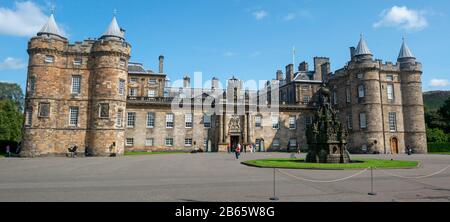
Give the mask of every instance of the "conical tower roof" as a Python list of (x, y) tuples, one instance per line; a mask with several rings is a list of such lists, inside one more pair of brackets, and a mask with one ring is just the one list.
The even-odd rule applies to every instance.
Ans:
[(369, 48), (368, 47), (363, 35), (361, 33), (361, 37), (355, 53), (355, 55), (373, 55)]
[(403, 42), (401, 47), (398, 59), (412, 58), (416, 58), (415, 57), (406, 43), (405, 39), (403, 37)]
[(64, 38), (64, 37), (60, 31), (55, 20), (53, 13), (52, 13), (49, 18), (47, 22), (43, 27), (37, 34), (39, 36), (44, 34), (51, 35), (55, 35)]
[(117, 21), (116, 16), (113, 16), (113, 18), (108, 28), (104, 34), (103, 34), (102, 38), (107, 37), (116, 37), (122, 39), (124, 39), (124, 34), (119, 26)]

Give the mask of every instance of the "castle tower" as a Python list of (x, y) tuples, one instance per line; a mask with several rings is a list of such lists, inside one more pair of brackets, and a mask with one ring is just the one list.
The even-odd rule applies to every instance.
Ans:
[(400, 67), (400, 73), (402, 84), (402, 91), (403, 111), (405, 135), (405, 146), (413, 149), (414, 153), (427, 153), (427, 146), (426, 129), (424, 117), (424, 106), (422, 90), (422, 83), (421, 79), (422, 73), (422, 67), (421, 63), (417, 62), (415, 57), (407, 45), (405, 39), (402, 44), (398, 59), (398, 63)]
[(91, 154), (98, 156), (106, 156), (112, 154), (123, 155), (124, 151), (126, 110), (127, 94), (127, 85), (128, 79), (127, 66), (130, 56), (131, 46), (125, 41), (124, 32), (119, 26), (115, 16), (114, 16), (107, 30), (99, 40), (92, 46), (91, 57), (92, 61), (90, 65), (93, 71), (90, 84), (91, 88), (90, 109), (89, 134), (89, 146)]
[(354, 52), (354, 56), (349, 64), (349, 74), (350, 92), (357, 97), (352, 100), (353, 107), (345, 114), (349, 115), (351, 114), (353, 119), (353, 123), (355, 123), (352, 143), (359, 148), (367, 147), (367, 152), (373, 152), (377, 151), (381, 153), (385, 153), (384, 141), (385, 141), (383, 133), (384, 129), (383, 122), (382, 97), (381, 95), (382, 91), (380, 83), (379, 65), (377, 61), (373, 60), (373, 55), (368, 46), (362, 34), (356, 50)]
[[(68, 121), (63, 122), (58, 117), (59, 113), (66, 112), (62, 100), (70, 96), (70, 91), (65, 87), (61, 87), (61, 84), (68, 83), (71, 79), (65, 75), (64, 70), (68, 59), (65, 52), (68, 44), (67, 40), (62, 34), (59, 29), (52, 12), (47, 22), (35, 37), (31, 38), (28, 43), (29, 65), (27, 77), (27, 85), (25, 105), (25, 126), (23, 132), (22, 156), (26, 157), (30, 157), (52, 155), (56, 153), (65, 153), (67, 144), (61, 142), (55, 139), (58, 137), (64, 138), (78, 135), (61, 135), (65, 132), (59, 129), (65, 129)], [(74, 132), (74, 134), (78, 134), (80, 132)]]

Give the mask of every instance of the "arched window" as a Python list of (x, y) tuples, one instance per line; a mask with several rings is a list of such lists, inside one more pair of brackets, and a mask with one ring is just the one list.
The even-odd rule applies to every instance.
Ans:
[(363, 85), (359, 85), (358, 88), (358, 97), (360, 98), (364, 98), (365, 96), (365, 86)]

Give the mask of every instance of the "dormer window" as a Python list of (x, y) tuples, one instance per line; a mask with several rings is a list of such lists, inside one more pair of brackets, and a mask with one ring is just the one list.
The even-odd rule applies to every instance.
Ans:
[(45, 57), (45, 61), (44, 59), (45, 63), (53, 63), (55, 58), (53, 57), (55, 56), (48, 55), (46, 56)]
[(358, 73), (357, 76), (358, 79), (363, 79), (364, 78), (364, 74), (362, 73)]

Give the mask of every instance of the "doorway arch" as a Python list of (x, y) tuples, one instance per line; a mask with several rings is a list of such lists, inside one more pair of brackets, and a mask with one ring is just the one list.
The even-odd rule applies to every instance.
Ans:
[(397, 137), (392, 137), (390, 142), (391, 144), (391, 150), (392, 154), (399, 154), (399, 145)]

